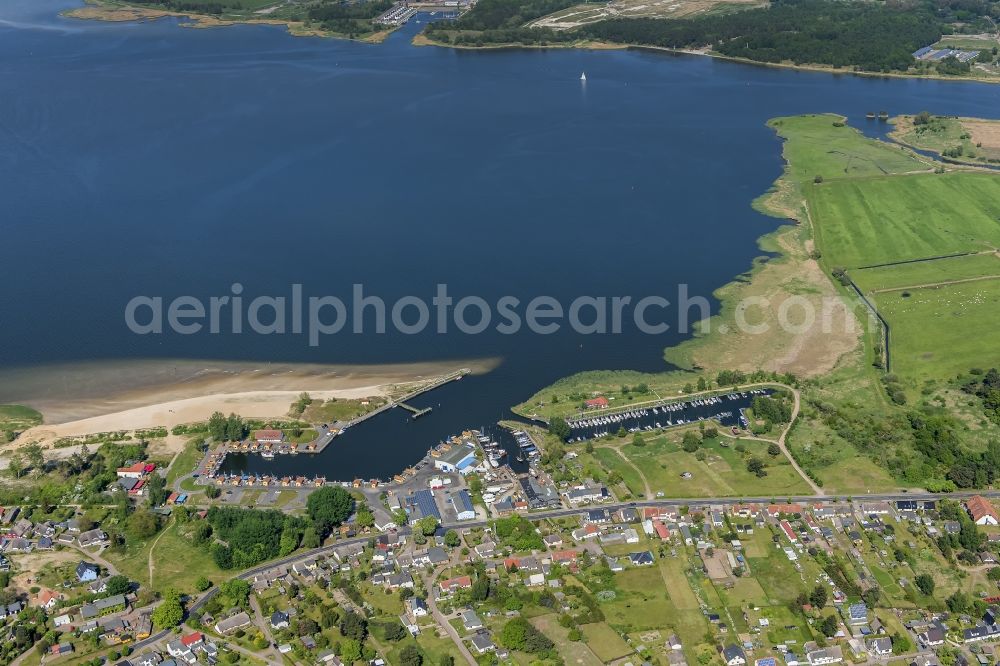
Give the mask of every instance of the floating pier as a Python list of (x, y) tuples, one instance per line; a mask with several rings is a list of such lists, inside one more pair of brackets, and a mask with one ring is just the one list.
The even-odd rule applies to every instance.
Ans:
[(414, 419), (418, 418), (432, 411), (431, 407), (420, 409), (406, 403), (401, 402), (396, 405), (412, 413)]

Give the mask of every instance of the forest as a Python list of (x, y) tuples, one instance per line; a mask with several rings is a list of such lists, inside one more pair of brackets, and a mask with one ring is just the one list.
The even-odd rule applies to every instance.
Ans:
[(780, 0), (765, 8), (729, 14), (709, 15), (687, 20), (629, 19), (612, 19), (585, 26), (582, 30), (586, 36), (600, 40), (675, 48), (690, 48), (708, 45), (724, 55), (771, 63), (783, 62), (821, 64), (837, 67), (854, 67), (867, 71), (904, 71), (913, 64), (912, 52), (939, 39), (946, 27), (928, 7), (903, 8), (880, 3), (835, 3), (824, 0)]
[(819, 64), (870, 71), (906, 71), (914, 62), (911, 52), (936, 41), (950, 29), (943, 17), (992, 12), (994, 5), (980, 3), (970, 8), (956, 9), (949, 3), (898, 4), (817, 0), (777, 0), (767, 7), (730, 13), (710, 14), (688, 19), (628, 18), (609, 19), (562, 32), (524, 27), (526, 22), (573, 4), (565, 0), (485, 0), (456, 22), (437, 22), (428, 27), (429, 38), (458, 45), (512, 44), (541, 45), (587, 40), (682, 49), (708, 47), (724, 55), (771, 63)]

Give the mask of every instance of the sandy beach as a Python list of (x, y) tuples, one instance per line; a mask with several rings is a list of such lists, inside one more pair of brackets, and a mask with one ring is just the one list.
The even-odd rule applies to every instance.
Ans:
[(42, 412), (45, 423), (22, 433), (17, 445), (34, 441), (44, 444), (60, 438), (105, 432), (165, 427), (205, 420), (215, 411), (234, 412), (248, 418), (285, 418), (291, 405), (302, 392), (308, 392), (314, 399), (351, 398), (384, 395), (400, 386), (428, 380), (464, 367), (479, 375), (497, 366), (496, 358), (404, 364), (364, 366), (156, 360), (93, 362), (0, 370), (0, 403), (26, 404)]

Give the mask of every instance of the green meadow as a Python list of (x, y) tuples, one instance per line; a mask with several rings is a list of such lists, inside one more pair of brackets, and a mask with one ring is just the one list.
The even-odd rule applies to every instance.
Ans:
[(1000, 347), (997, 343), (1000, 326), (1000, 278), (903, 291), (882, 292), (874, 297), (876, 306), (890, 324), (893, 372), (921, 380), (953, 376), (974, 367), (990, 368), (1000, 364)]
[(867, 178), (824, 183), (808, 189), (808, 198), (817, 230), (817, 242), (829, 266), (850, 268), (994, 249), (1000, 245), (1000, 178), (992, 173), (957, 173)]
[(817, 175), (825, 182), (836, 179), (880, 176), (932, 170), (929, 163), (916, 157), (911, 153), (886, 143), (868, 140), (855, 129), (843, 124), (842, 117), (830, 114), (818, 114), (773, 119), (769, 124), (782, 137), (788, 139), (784, 146), (784, 156), (787, 162), (787, 175), (799, 183), (813, 182)]
[(935, 285), (939, 283), (979, 278), (985, 276), (1000, 276), (1000, 255), (989, 253), (946, 258), (884, 267), (863, 269), (851, 271), (851, 276), (855, 283), (865, 292), (910, 288), (922, 285)]

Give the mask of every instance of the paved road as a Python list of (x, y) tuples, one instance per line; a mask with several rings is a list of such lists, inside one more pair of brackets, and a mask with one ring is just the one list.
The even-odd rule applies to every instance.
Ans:
[[(629, 507), (670, 507), (712, 505), (726, 506), (745, 503), (769, 504), (773, 498), (782, 501), (787, 499), (794, 503), (831, 503), (839, 501), (840, 497), (808, 495), (775, 498), (767, 497), (682, 498), (643, 500), (603, 504), (598, 506), (612, 510)], [(365, 543), (372, 537), (365, 536), (337, 541), (328, 545), (302, 552), (257, 566), (240, 573), (236, 577), (248, 580), (257, 574), (278, 566), (288, 566), (299, 561), (330, 553), (338, 547), (355, 543)], [(916, 492), (867, 494), (854, 497), (855, 501), (877, 502), (875, 501), (966, 499), (977, 494), (987, 498), (1000, 498), (1000, 491), (942, 493)], [(572, 516), (584, 513), (596, 505), (589, 505), (576, 508), (543, 511), (527, 514), (527, 518), (534, 520)], [(444, 529), (464, 529), (488, 526), (489, 521), (480, 520), (455, 523), (442, 523)], [(138, 650), (161, 640), (169, 634), (169, 630), (162, 630), (133, 645), (133, 649)], [(218, 592), (218, 587), (213, 587), (190, 606), (189, 612), (199, 611)], [(845, 501), (847, 496), (842, 496)]]
[(478, 663), (466, 646), (457, 631), (438, 608), (432, 592), (433, 586), (433, 582), (447, 566), (451, 566), (450, 562), (435, 569), (432, 574), (423, 576), (425, 590), (427, 590), (427, 603), (433, 617), (440, 627), (446, 630), (451, 639), (470, 666), (477, 666)]

